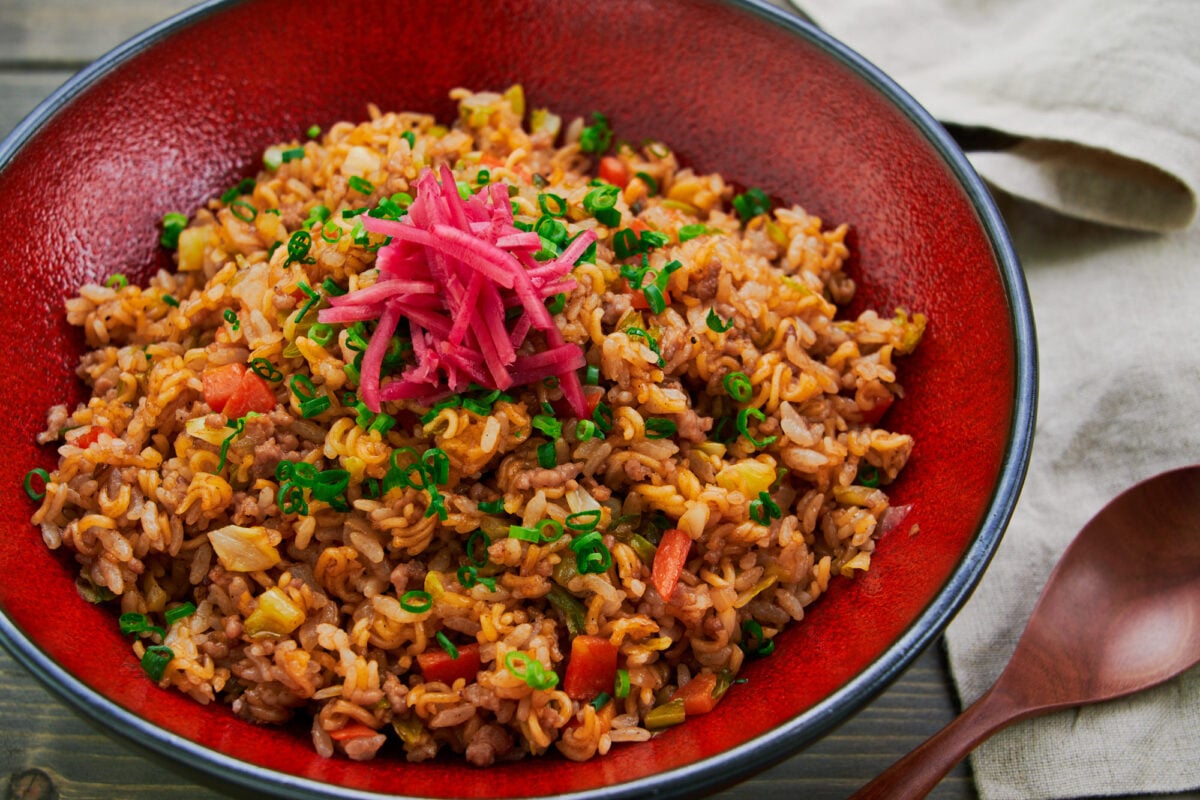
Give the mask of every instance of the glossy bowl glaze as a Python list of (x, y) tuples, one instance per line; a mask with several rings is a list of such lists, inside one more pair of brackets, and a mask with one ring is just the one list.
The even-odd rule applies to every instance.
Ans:
[[(0, 391), (10, 419), (3, 434), (0, 558), (0, 638), (16, 657), (70, 703), (123, 735), (233, 783), (285, 797), (694, 796), (763, 768), (826, 732), (884, 688), (941, 631), (980, 578), (1009, 518), (1028, 460), (1035, 401), (1035, 357), (1031, 313), (1019, 266), (988, 194), (945, 132), (891, 81), (844, 46), (773, 8), (754, 2), (611, 0), (601, 3), (489, 0), (408, 2), (247, 0), (204, 4), (151, 30), (100, 60), (49, 98), (0, 147), (0, 216), (10, 308), (0, 347), (15, 358)], [(573, 116), (603, 110), (622, 138), (661, 138), (694, 167), (755, 186), (853, 230), (851, 272), (861, 286), (853, 309), (908, 307), (931, 320), (922, 346), (902, 367), (909, 397), (892, 409), (889, 425), (916, 436), (915, 456), (892, 492), (896, 504), (910, 504), (919, 533), (895, 532), (882, 541), (869, 574), (836, 583), (803, 620), (780, 636), (776, 653), (747, 667), (741, 684), (710, 714), (581, 765), (553, 756), (477, 770), (451, 759), (411, 765), (390, 748), (369, 764), (317, 757), (302, 729), (257, 727), (159, 688), (143, 677), (111, 610), (87, 604), (76, 594), (70, 557), (48, 551), (28, 519), (35, 507), (18, 488), (30, 467), (54, 465), (55, 453), (34, 443), (49, 406), (82, 397), (74, 371), (83, 340), (65, 321), (61, 303), (83, 282), (121, 272), (138, 281), (171, 262), (156, 240), (163, 212), (193, 208), (258, 168), (264, 146), (340, 119), (364, 119), (369, 101), (389, 110), (425, 110), (449, 118), (451, 87), (500, 88), (521, 82), (530, 101)]]

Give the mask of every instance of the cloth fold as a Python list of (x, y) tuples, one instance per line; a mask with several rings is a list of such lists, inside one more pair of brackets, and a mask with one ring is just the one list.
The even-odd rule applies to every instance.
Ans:
[(1092, 0), (974, 0), (913, 0), (901, 4), (886, 0), (792, 0), (804, 12), (892, 76), (940, 121), (953, 125), (1002, 131), (1020, 140), (1016, 146), (997, 152), (968, 152), (978, 172), (995, 187), (1067, 214), (1113, 226), (1154, 232), (1188, 228), (1200, 207), (1200, 106), (1193, 101), (1200, 83), (1200, 17), (1192, 0), (1155, 0), (1097, 3)]
[[(950, 667), (964, 707), (986, 690), (1003, 669), (1054, 564), (1079, 529), (1117, 493), (1154, 473), (1200, 461), (1200, 369), (1192, 319), (1200, 305), (1200, 225), (1194, 224), (1200, 190), (1200, 107), (1191, 102), (1200, 86), (1200, 15), (1191, 0), (1152, 0), (1105, 3), (1067, 0), (792, 0), (822, 27), (885, 70), (940, 120), (957, 130), (976, 168), (992, 184), (1026, 274), (1037, 324), (1040, 400), (1031, 465), (1012, 522), (981, 584), (946, 632)], [(1035, 718), (997, 734), (972, 753), (973, 774), (982, 800), (1032, 800), (1173, 792), (1200, 788), (1200, 667), (1161, 687), (1124, 699)]]

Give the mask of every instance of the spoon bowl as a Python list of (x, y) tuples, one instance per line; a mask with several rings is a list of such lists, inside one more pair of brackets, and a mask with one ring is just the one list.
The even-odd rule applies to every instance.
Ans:
[(1050, 575), (1010, 661), (993, 686), (953, 722), (855, 794), (851, 800), (924, 797), (964, 755), (993, 733), (1012, 723), (1049, 711), (1113, 699), (1158, 685), (1200, 663), (1200, 465), (1159, 474), (1126, 490), (1097, 513), (1073, 540)]

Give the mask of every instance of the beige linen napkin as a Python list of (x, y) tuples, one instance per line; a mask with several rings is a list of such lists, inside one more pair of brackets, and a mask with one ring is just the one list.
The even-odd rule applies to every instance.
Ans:
[[(1001, 672), (1054, 563), (1081, 526), (1114, 495), (1139, 480), (1169, 468), (1200, 462), (1200, 357), (1194, 320), (1200, 307), (1200, 225), (1194, 225), (1200, 164), (1200, 5), (1184, 0), (1112, 3), (1094, 0), (796, 0), (819, 25), (886, 70), (942, 121), (1002, 131), (1016, 144), (993, 152), (969, 152), (975, 166), (995, 188), (1027, 275), (1038, 330), (1040, 399), (1032, 461), (1021, 497), (1001, 547), (978, 589), (947, 631), (951, 670), (964, 705), (976, 699)], [(1180, 791), (1200, 787), (1200, 668), (1179, 679), (1135, 697), (1030, 720), (995, 736), (972, 755), (974, 777), (983, 800), (1024, 800)]]
[(1196, 216), (1200, 181), (1200, 9), (1192, 0), (792, 0), (817, 23), (890, 74), (939, 120), (957, 126), (986, 129), (1011, 135), (1002, 149), (969, 152), (975, 168), (995, 187), (1074, 216), (1132, 229), (1162, 231), (1186, 228)]

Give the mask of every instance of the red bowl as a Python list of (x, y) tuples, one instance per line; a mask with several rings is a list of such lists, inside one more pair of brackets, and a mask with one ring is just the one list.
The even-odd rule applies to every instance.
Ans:
[(114, 730), (224, 780), (285, 797), (340, 797), (693, 796), (757, 771), (823, 734), (883, 690), (942, 630), (979, 580), (1010, 516), (1030, 454), (1036, 385), (1033, 322), (1020, 268), (991, 198), (959, 150), (935, 121), (880, 71), (825, 34), (759, 2), (613, 0), (603, 3), (472, 0), (463, 3), (250, 0), (207, 3), (158, 26), (102, 58), (49, 98), (0, 147), (0, 230), (5, 231), (7, 296), (21, 320), (0, 330), (0, 349), (22, 359), (0, 388), (9, 419), (4, 435), (3, 485), (17, 487), (31, 466), (53, 466), (54, 453), (34, 443), (50, 405), (82, 397), (73, 370), (83, 343), (65, 321), (61, 303), (83, 282), (121, 272), (139, 280), (170, 263), (157, 243), (157, 224), (166, 211), (192, 208), (257, 168), (263, 147), (317, 124), (364, 118), (368, 101), (386, 109), (431, 111), (448, 120), (451, 87), (500, 88), (519, 81), (532, 101), (571, 116), (603, 109), (622, 136), (662, 138), (699, 170), (716, 171), (851, 227), (858, 307), (920, 310), (931, 319), (923, 344), (903, 367), (909, 397), (892, 411), (891, 426), (916, 436), (917, 449), (892, 498), (911, 507), (920, 534), (885, 537), (866, 576), (838, 584), (777, 640), (777, 653), (745, 670), (749, 683), (706, 716), (581, 765), (550, 756), (475, 771), (454, 760), (414, 764), (386, 757), (365, 764), (317, 757), (304, 731), (250, 726), (221, 707), (203, 707), (145, 681), (110, 612), (78, 598), (71, 561), (47, 550), (29, 519), (33, 506), (19, 490), (3, 495), (0, 546), (0, 638), (16, 657), (66, 700)]

